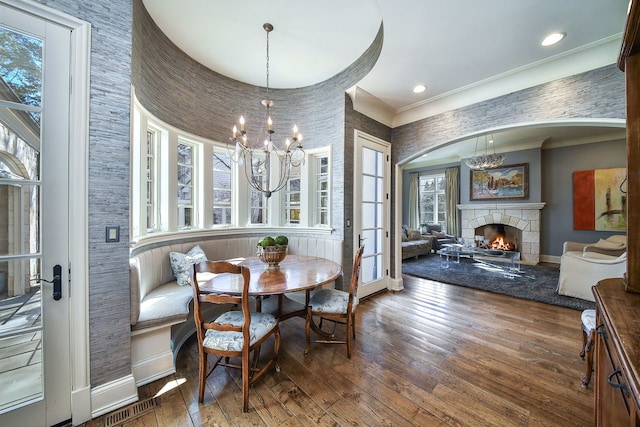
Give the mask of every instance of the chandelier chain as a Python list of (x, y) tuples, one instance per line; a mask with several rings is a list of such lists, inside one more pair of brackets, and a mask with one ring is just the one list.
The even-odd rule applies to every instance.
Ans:
[(266, 83), (267, 99), (269, 99), (270, 77), (269, 62), (270, 64), (270, 50), (269, 35), (273, 28), (270, 24), (264, 24), (263, 28), (264, 28), (267, 33), (266, 40)]

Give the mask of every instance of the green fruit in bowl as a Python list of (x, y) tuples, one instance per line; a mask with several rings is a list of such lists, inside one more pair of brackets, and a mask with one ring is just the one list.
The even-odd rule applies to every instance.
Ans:
[(264, 249), (265, 248), (269, 246), (275, 246), (276, 243), (274, 238), (270, 237), (264, 237), (260, 242), (260, 247), (261, 245)]
[(288, 244), (288, 239), (286, 236), (280, 235), (275, 238), (275, 244), (279, 246), (287, 246)]

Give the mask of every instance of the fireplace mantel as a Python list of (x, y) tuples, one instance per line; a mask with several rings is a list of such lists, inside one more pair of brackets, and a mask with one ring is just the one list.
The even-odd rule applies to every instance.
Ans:
[(508, 203), (488, 203), (460, 204), (456, 206), (461, 212), (461, 237), (466, 241), (473, 241), (475, 237), (474, 231), (477, 227), (489, 224), (503, 224), (515, 227), (522, 231), (522, 242), (518, 243), (522, 262), (536, 265), (539, 261), (540, 253), (540, 212), (546, 203)]
[(458, 204), (457, 207), (460, 210), (468, 210), (475, 209), (473, 210), (492, 209), (520, 209), (537, 210), (541, 210), (545, 205), (545, 203), (475, 203), (473, 204)]

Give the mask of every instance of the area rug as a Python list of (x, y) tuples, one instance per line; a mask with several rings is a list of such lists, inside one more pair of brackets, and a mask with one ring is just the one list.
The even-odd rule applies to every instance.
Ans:
[(438, 256), (432, 255), (404, 260), (402, 266), (402, 273), (449, 284), (458, 285), (508, 295), (515, 297), (579, 310), (591, 309), (595, 308), (595, 303), (577, 298), (558, 295), (556, 291), (559, 273), (559, 269), (550, 267), (522, 265), (516, 274), (505, 274), (505, 269), (493, 267), (493, 265), (499, 267), (503, 265), (498, 262), (487, 264), (474, 261), (468, 258), (461, 258), (459, 263), (452, 261), (448, 262)]

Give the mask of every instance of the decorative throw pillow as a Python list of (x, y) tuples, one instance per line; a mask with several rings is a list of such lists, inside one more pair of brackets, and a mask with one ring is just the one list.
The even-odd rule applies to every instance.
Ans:
[(401, 233), (402, 237), (402, 242), (406, 242), (408, 241), (408, 237), (406, 233), (404, 232)]
[(439, 239), (445, 238), (447, 237), (445, 233), (437, 231), (431, 231), (431, 234), (435, 237)]
[(171, 266), (177, 281), (178, 285), (183, 286), (191, 283), (192, 268), (193, 264), (207, 260), (206, 255), (199, 245), (195, 245), (188, 253), (184, 254), (176, 252), (169, 252)]
[(410, 229), (408, 230), (407, 231), (408, 239), (409, 241), (420, 240), (422, 239), (422, 237), (419, 231), (414, 229)]
[(607, 240), (602, 239), (598, 239), (600, 240), (593, 246), (598, 247), (604, 249), (608, 249), (617, 250), (624, 249), (626, 245), (624, 243), (620, 242), (615, 242)]

